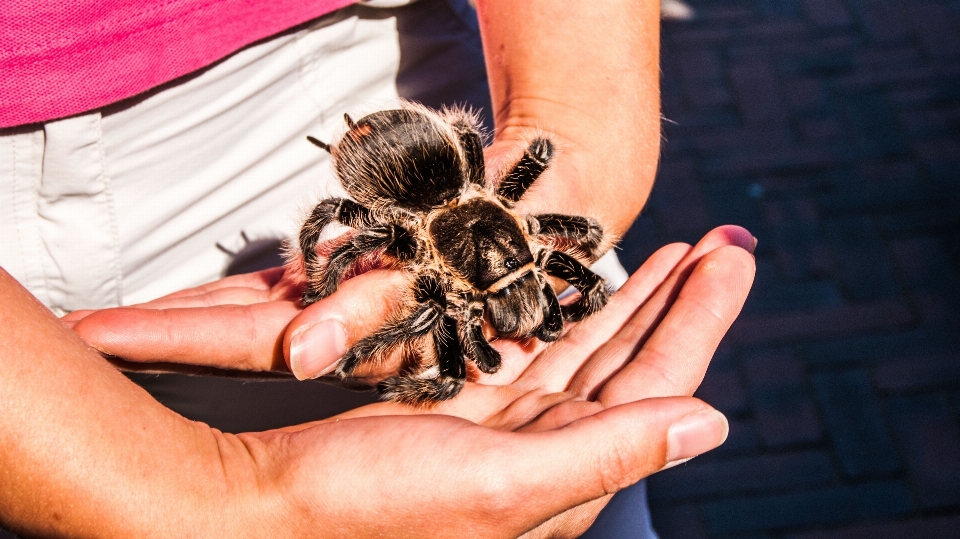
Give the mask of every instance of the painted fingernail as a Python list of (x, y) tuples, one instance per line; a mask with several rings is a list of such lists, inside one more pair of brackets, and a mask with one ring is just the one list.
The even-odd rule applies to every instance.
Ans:
[(727, 437), (729, 428), (727, 420), (721, 413), (712, 409), (689, 414), (670, 427), (668, 434), (667, 468), (682, 461), (687, 460), (717, 447), (723, 443)]
[(291, 369), (296, 378), (300, 380), (312, 379), (331, 372), (335, 367), (338, 359), (347, 352), (347, 338), (345, 330), (342, 324), (335, 320), (326, 320), (298, 330), (291, 339), (290, 352), (290, 361)]

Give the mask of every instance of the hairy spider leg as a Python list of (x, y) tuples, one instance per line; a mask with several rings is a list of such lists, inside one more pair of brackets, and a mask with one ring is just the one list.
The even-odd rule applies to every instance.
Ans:
[(605, 285), (604, 280), (571, 256), (559, 251), (552, 251), (544, 264), (544, 269), (549, 275), (561, 278), (576, 288), (582, 296), (573, 304), (561, 307), (564, 319), (572, 321), (578, 321), (602, 309), (606, 304), (609, 298)]
[(536, 231), (534, 235), (538, 237), (557, 237), (562, 238), (571, 244), (571, 247), (594, 259), (599, 256), (598, 249), (603, 238), (603, 229), (595, 219), (585, 217), (560, 214), (540, 214), (526, 217), (536, 223), (532, 228)]
[(496, 193), (501, 199), (513, 203), (519, 201), (529, 188), (539, 177), (548, 166), (554, 152), (553, 145), (547, 138), (536, 138), (528, 147), (521, 158), (511, 169), (501, 181)]
[(423, 404), (433, 401), (447, 400), (456, 396), (462, 388), (466, 378), (466, 368), (459, 336), (457, 320), (445, 314), (433, 332), (433, 342), (438, 366), (414, 375), (401, 375), (388, 378), (379, 383), (377, 388), (384, 398), (411, 404)]
[(544, 281), (542, 285), (542, 292), (546, 302), (543, 309), (543, 322), (536, 332), (536, 337), (545, 342), (551, 342), (559, 338), (563, 328), (563, 322), (562, 309), (556, 294), (550, 285)]
[(477, 301), (470, 304), (461, 328), (460, 338), (465, 353), (483, 373), (491, 374), (499, 370), (502, 361), (499, 353), (489, 343), (484, 336), (482, 330), (482, 324), (484, 312), (484, 303)]
[[(316, 275), (322, 273), (323, 265), (319, 262), (316, 250), (316, 246), (323, 229), (332, 222), (336, 221), (346, 226), (361, 229), (368, 225), (370, 221), (370, 213), (367, 208), (349, 199), (341, 198), (332, 198), (323, 200), (315, 206), (299, 233), (299, 243), (304, 262), (304, 267), (308, 275)], [(321, 299), (309, 284), (304, 294), (304, 306)]]
[(446, 306), (446, 296), (436, 278), (431, 275), (425, 275), (418, 278), (413, 287), (414, 297), (418, 306), (410, 315), (390, 321), (376, 332), (358, 341), (341, 359), (335, 372), (342, 377), (349, 376), (363, 360), (375, 357), (381, 357), (401, 345), (434, 332), (443, 317)]
[(480, 134), (475, 130), (473, 126), (463, 122), (453, 125), (465, 157), (465, 162), (467, 169), (467, 179), (472, 183), (482, 187), (485, 185), (485, 166), (483, 150), (483, 143)]
[(333, 251), (322, 271), (317, 271), (317, 279), (310, 279), (303, 297), (303, 305), (309, 305), (334, 293), (338, 288), (343, 276), (361, 256), (381, 249), (387, 254), (401, 261), (407, 261), (414, 258), (418, 250), (416, 240), (410, 232), (398, 224), (387, 224), (365, 228)]

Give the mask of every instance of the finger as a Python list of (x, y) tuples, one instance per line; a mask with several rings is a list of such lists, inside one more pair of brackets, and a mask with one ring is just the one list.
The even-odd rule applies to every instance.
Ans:
[(72, 329), (77, 323), (85, 317), (97, 311), (95, 310), (76, 310), (78, 311), (73, 311), (61, 317), (61, 321), (65, 324)]
[[(536, 368), (527, 383), (536, 383), (554, 390), (570, 389), (581, 395), (623, 365), (635, 352), (635, 347), (629, 347), (621, 356), (595, 359), (591, 356), (600, 346), (618, 335), (628, 334), (637, 350), (662, 317), (696, 262), (707, 253), (724, 246), (736, 245), (752, 251), (756, 243), (751, 234), (741, 227), (725, 226), (711, 230), (693, 249), (688, 249), (680, 262), (676, 263), (680, 250), (673, 246), (668, 246), (672, 251), (659, 251), (640, 268), (626, 285), (611, 298), (611, 303), (605, 309), (572, 328), (558, 344), (545, 352), (545, 356), (535, 364)], [(632, 284), (633, 279), (641, 279), (643, 283)]]
[[(506, 385), (518, 380), (526, 387), (545, 387), (544, 380), (551, 379), (558, 380), (563, 378), (563, 373), (575, 370), (567, 356), (574, 356), (578, 353), (587, 354), (584, 350), (593, 350), (608, 339), (633, 314), (637, 305), (642, 303), (661, 283), (691, 247), (685, 244), (673, 244), (661, 248), (648, 258), (644, 263), (613, 296), (607, 306), (599, 313), (589, 319), (595, 327), (593, 331), (576, 330), (577, 326), (586, 322), (570, 323), (570, 328), (557, 345), (552, 346), (546, 354), (539, 353), (548, 349), (547, 345), (535, 339), (526, 340), (502, 339), (495, 341), (495, 345), (505, 359), (504, 364), (497, 373), (480, 378), (483, 383), (494, 385)], [(548, 376), (552, 371), (563, 368), (556, 376)], [(552, 388), (558, 390), (566, 386), (570, 374), (560, 387)], [(567, 354), (561, 354), (558, 348), (562, 348)]]
[(290, 301), (297, 301), (297, 296), (281, 298), (275, 298), (271, 290), (241, 286), (233, 287), (220, 287), (200, 293), (186, 294), (176, 296), (159, 298), (146, 303), (131, 306), (142, 309), (174, 309), (211, 307), (221, 305), (248, 305), (265, 302), (274, 299), (286, 299)]
[[(291, 290), (293, 294), (285, 294), (291, 297), (277, 297), (283, 295), (272, 290), (284, 277), (284, 268), (277, 267), (252, 273), (232, 276), (199, 286), (175, 292), (141, 304), (128, 305), (128, 307), (155, 309), (205, 307), (216, 305), (245, 305), (277, 299), (295, 299), (297, 286), (294, 282), (282, 291)], [(97, 311), (93, 310), (78, 310), (67, 314), (60, 319), (71, 328), (82, 319)]]
[[(629, 353), (632, 339), (628, 330), (619, 338), (628, 342), (611, 342), (597, 354), (594, 361), (600, 366), (589, 376), (584, 376), (584, 392), (592, 384), (597, 384), (611, 366), (627, 362), (599, 391), (599, 400), (607, 406), (644, 398), (673, 395), (691, 395), (700, 384), (710, 360), (722, 338), (741, 310), (753, 281), (755, 269), (754, 260), (750, 254), (736, 247), (728, 246), (709, 253), (697, 264), (666, 314), (631, 361)], [(634, 329), (646, 332), (642, 326)]]
[[(379, 270), (366, 273), (344, 282), (336, 293), (309, 306), (290, 323), (283, 340), (283, 350), (291, 370), (298, 379), (311, 379), (328, 373), (334, 369), (338, 360), (359, 340), (377, 331), (398, 309), (410, 286), (410, 279), (407, 273), (396, 271)], [(385, 374), (391, 374), (394, 369), (392, 365), (366, 365), (365, 367), (381, 367)], [(362, 369), (355, 374), (359, 376), (366, 374)]]
[(136, 307), (157, 309), (202, 307), (231, 304), (244, 305), (274, 300), (298, 300), (303, 290), (303, 284), (293, 276), (287, 274), (284, 268), (279, 267), (257, 272), (231, 276), (197, 287), (176, 292), (142, 304), (134, 305)]
[[(405, 282), (403, 275), (396, 272), (376, 271), (343, 282), (337, 293), (301, 312), (298, 301), (271, 301), (249, 305), (217, 305), (206, 307), (163, 309), (121, 308), (98, 311), (80, 320), (73, 328), (83, 339), (103, 353), (139, 363), (167, 362), (255, 372), (290, 372), (283, 350), (289, 350), (290, 336), (284, 337), (288, 328), (313, 340), (301, 343), (301, 355), (332, 356), (331, 362), (335, 362), (349, 346), (381, 325), (395, 304), (390, 298), (397, 295)], [(343, 328), (344, 340), (324, 329), (323, 321), (332, 321)], [(187, 296), (174, 300), (191, 304), (201, 300)], [(208, 290), (205, 295), (215, 295), (231, 289)]]
[(508, 454), (501, 458), (501, 467), (509, 477), (503, 482), (511, 487), (508, 502), (517, 501), (521, 498), (538, 500), (537, 508), (547, 517), (616, 492), (673, 463), (691, 458), (718, 446), (725, 440), (728, 430), (727, 420), (718, 412), (697, 399), (676, 397), (642, 401), (615, 407), (577, 421), (561, 429), (533, 434), (535, 443), (523, 438), (530, 434), (515, 434), (516, 444), (505, 444), (498, 440)]
[(229, 276), (197, 287), (177, 291), (141, 305), (145, 306), (162, 300), (193, 297), (209, 293), (224, 288), (249, 288), (261, 290), (268, 290), (279, 282), (286, 274), (284, 267), (276, 267), (250, 273)]
[[(229, 305), (249, 305), (272, 300), (270, 291), (253, 288), (241, 287), (226, 287), (208, 290), (202, 293), (189, 293), (182, 291), (183, 295), (159, 298), (146, 303), (133, 305), (128, 307), (142, 310), (149, 309), (177, 309), (200, 308)], [(66, 315), (61, 319), (72, 328), (76, 323), (97, 311), (93, 310), (85, 310), (83, 311), (75, 311)], [(292, 302), (296, 297), (289, 298)]]
[(287, 371), (282, 352), (282, 332), (299, 311), (298, 304), (284, 300), (251, 305), (227, 305), (204, 308), (164, 309), (118, 308), (98, 311), (77, 322), (73, 329), (85, 341), (103, 353), (137, 363), (176, 363), (252, 372), (283, 372)]

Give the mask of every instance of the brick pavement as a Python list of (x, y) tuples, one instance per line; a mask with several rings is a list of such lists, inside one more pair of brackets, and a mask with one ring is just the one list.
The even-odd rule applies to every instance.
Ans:
[(690, 0), (699, 15), (694, 22), (665, 23), (663, 35), (665, 142), (660, 176), (650, 204), (625, 240), (624, 259), (633, 268), (657, 246), (670, 241), (693, 241), (714, 225), (733, 222), (749, 227), (759, 239), (757, 282), (744, 311), (716, 358), (699, 393), (731, 417), (731, 435), (723, 448), (650, 479), (653, 518), (664, 539), (738, 538), (742, 539), (960, 538), (960, 189), (960, 0)]

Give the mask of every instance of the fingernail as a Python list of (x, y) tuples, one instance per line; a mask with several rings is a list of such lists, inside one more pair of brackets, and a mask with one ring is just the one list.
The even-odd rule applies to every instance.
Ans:
[(751, 253), (754, 253), (758, 244), (758, 240), (756, 237), (752, 237), (753, 244), (750, 250)]
[(729, 428), (727, 420), (720, 412), (711, 409), (698, 412), (684, 417), (679, 421), (671, 426), (668, 433), (667, 467), (677, 464), (681, 461), (687, 460), (717, 447), (723, 443), (727, 437)]
[(341, 323), (335, 320), (325, 320), (299, 330), (291, 339), (290, 354), (291, 369), (297, 380), (303, 380), (315, 378), (331, 372), (335, 368), (337, 360), (347, 352), (347, 339), (345, 329)]

